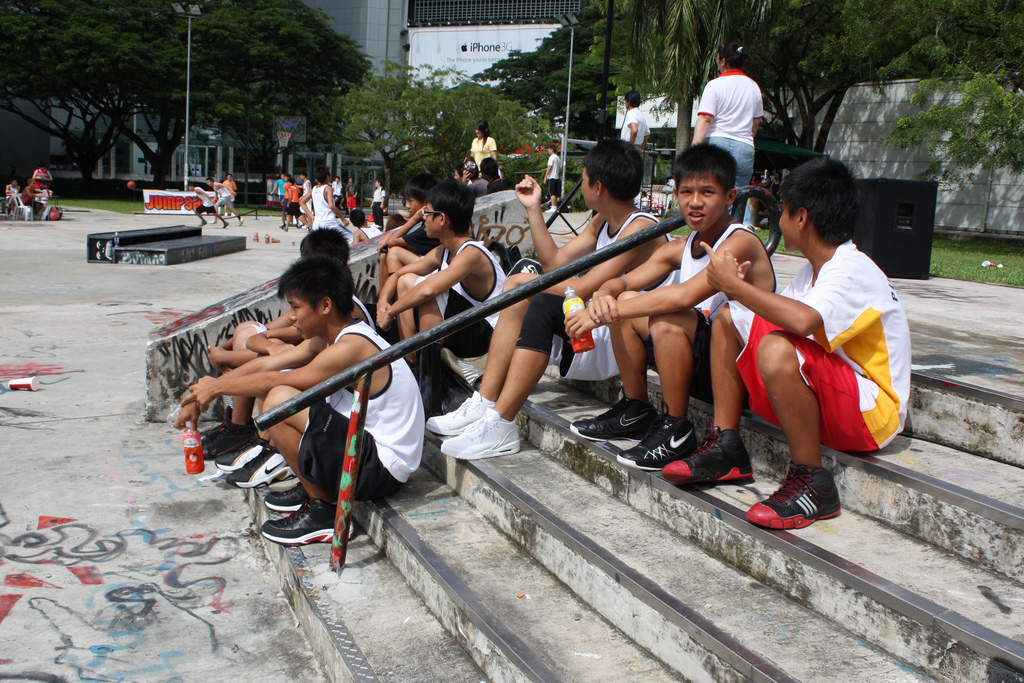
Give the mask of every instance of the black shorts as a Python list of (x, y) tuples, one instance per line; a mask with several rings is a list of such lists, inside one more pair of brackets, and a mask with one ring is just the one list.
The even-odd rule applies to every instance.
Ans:
[[(690, 396), (709, 403), (713, 403), (710, 350), (711, 340), (711, 323), (705, 315), (698, 311), (698, 321), (692, 349), (693, 371), (690, 388)], [(648, 355), (648, 366), (656, 372), (658, 371), (654, 351), (653, 340), (650, 336), (644, 340)]]
[(561, 196), (561, 184), (559, 179), (555, 178), (551, 178), (547, 180), (547, 194), (550, 196)]
[(429, 237), (426, 233), (422, 222), (404, 235), (403, 238), (409, 250), (420, 256), (424, 255), (440, 245), (439, 239)]
[[(458, 358), (474, 358), (487, 354), (493, 330), (485, 318), (448, 336), (444, 341), (445, 346)], [(449, 290), (447, 305), (442, 317), (446, 320), (473, 307), (470, 301), (454, 290)]]
[(565, 331), (564, 314), (562, 310), (563, 298), (549, 293), (541, 293), (534, 297), (524, 318), (516, 348), (521, 348), (536, 351), (550, 356), (554, 339), (559, 338), (563, 341), (560, 368), (563, 377), (568, 371), (574, 356), (569, 338)]
[[(299, 475), (324, 489), (330, 495), (336, 498), (340, 486), (349, 422), (348, 418), (332, 409), (325, 401), (317, 401), (309, 409), (309, 421), (300, 442), (298, 461)], [(402, 485), (383, 464), (378, 456), (375, 440), (369, 432), (364, 432), (361, 447), (354, 500), (361, 501), (386, 497), (396, 492)]]
[(216, 214), (216, 207), (211, 205), (212, 206), (207, 206), (203, 205), (196, 208), (196, 213), (201, 215), (202, 214)]
[(297, 217), (301, 215), (301, 206), (299, 202), (289, 202), (285, 210), (286, 214), (289, 216)]

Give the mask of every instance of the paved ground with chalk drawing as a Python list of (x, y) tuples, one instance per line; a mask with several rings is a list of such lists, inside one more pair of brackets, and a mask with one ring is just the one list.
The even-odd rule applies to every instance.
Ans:
[[(60, 223), (0, 223), (0, 288), (5, 297), (0, 313), (0, 380), (37, 374), (41, 387), (36, 393), (0, 390), (0, 631), (0, 678), (30, 681), (140, 681), (213, 680), (316, 681), (323, 680), (250, 525), (250, 517), (239, 492), (184, 474), (180, 435), (165, 424), (143, 423), (145, 343), (151, 328), (275, 276), (299, 253), (290, 238), (277, 245), (253, 244), (243, 253), (171, 267), (86, 264), (85, 239), (88, 232), (165, 225), (176, 221), (71, 210)], [(245, 222), (277, 232), (276, 219)], [(235, 227), (217, 234), (252, 234)]]

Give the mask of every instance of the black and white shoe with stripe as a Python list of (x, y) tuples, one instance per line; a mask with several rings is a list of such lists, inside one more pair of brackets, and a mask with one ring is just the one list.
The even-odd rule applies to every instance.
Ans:
[(278, 479), (283, 479), (294, 474), (281, 454), (273, 446), (269, 446), (256, 457), (251, 460), (244, 466), (229, 473), (225, 479), (228, 483), (241, 488), (254, 488), (258, 486), (268, 484)]
[(655, 408), (648, 403), (624, 397), (607, 411), (593, 418), (579, 420), (570, 424), (570, 430), (578, 436), (593, 440), (630, 439), (642, 439), (647, 433), (660, 414)]
[(831, 472), (821, 466), (810, 471), (805, 465), (795, 465), (791, 463), (785, 481), (781, 487), (766, 500), (751, 507), (747, 514), (747, 520), (755, 525), (775, 529), (796, 529), (803, 528), (818, 520), (831, 518), (839, 515), (841, 510), (840, 499)]

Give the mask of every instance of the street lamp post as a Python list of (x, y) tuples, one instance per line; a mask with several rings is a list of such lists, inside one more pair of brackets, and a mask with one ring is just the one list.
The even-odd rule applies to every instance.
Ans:
[(190, 127), (190, 88), (191, 54), (191, 21), (194, 16), (198, 17), (201, 13), (201, 6), (192, 4), (172, 3), (172, 7), (177, 15), (186, 17), (188, 22), (187, 36), (187, 71), (186, 84), (185, 137), (184, 160), (184, 190), (188, 191), (189, 175), (189, 149)]
[(558, 15), (556, 18), (562, 26), (570, 28), (570, 41), (567, 97), (565, 117), (565, 122), (560, 155), (561, 159), (560, 165), (562, 186), (564, 191), (566, 172), (566, 163), (569, 129), (572, 73), (572, 68), (574, 48), (574, 40), (575, 28), (581, 24), (577, 13), (568, 13), (570, 14)]

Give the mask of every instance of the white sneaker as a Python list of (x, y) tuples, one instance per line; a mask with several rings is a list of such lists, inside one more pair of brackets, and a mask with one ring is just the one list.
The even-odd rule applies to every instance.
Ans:
[(444, 436), (454, 436), (460, 434), (469, 426), (482, 418), (487, 410), (493, 403), (485, 403), (479, 392), (474, 392), (472, 396), (465, 401), (455, 410), (447, 414), (430, 418), (425, 423), (426, 429), (436, 434)]
[(488, 408), (483, 418), (470, 425), (460, 435), (447, 440), (441, 444), (441, 452), (453, 458), (464, 460), (474, 460), (518, 453), (520, 449), (519, 433), (515, 422), (504, 420), (494, 409)]

